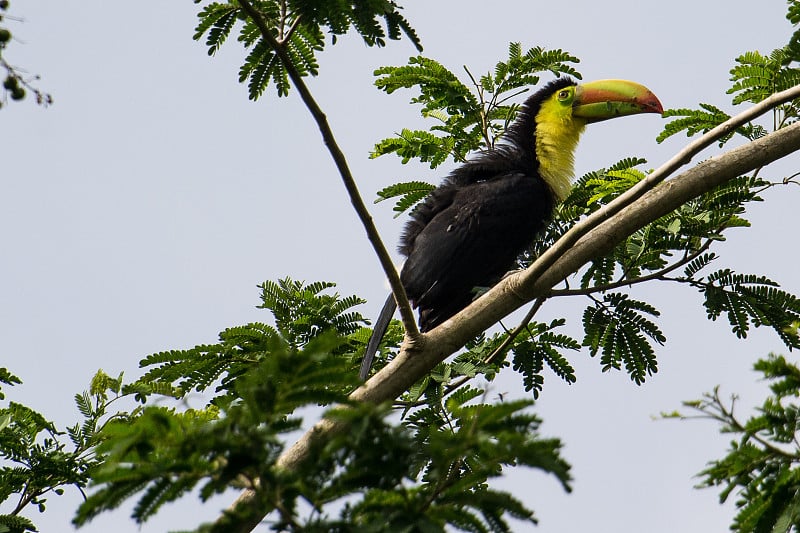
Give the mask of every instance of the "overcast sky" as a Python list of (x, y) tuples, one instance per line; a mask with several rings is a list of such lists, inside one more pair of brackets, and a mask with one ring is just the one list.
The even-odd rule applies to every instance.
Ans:
[[(192, 38), (198, 7), (191, 2), (12, 1), (12, 13), (26, 20), (9, 23), (15, 37), (5, 59), (42, 75), (41, 87), (52, 94), (56, 104), (45, 110), (28, 101), (0, 109), (0, 244), (0, 333), (4, 342), (0, 361), (26, 382), (7, 391), (10, 399), (31, 405), (63, 427), (79, 419), (72, 400), (98, 368), (136, 378), (138, 361), (149, 353), (215, 341), (222, 328), (267, 318), (259, 309), (257, 283), (290, 275), (295, 279), (335, 281), (341, 294), (358, 294), (370, 300), (361, 312), (374, 318), (386, 294), (385, 281), (312, 121), (295, 94), (279, 100), (270, 89), (258, 103), (250, 102), (236, 75), (243, 55), (233, 40), (213, 59)], [(654, 286), (633, 294), (660, 306), (667, 345), (658, 349), (659, 373), (639, 388), (622, 373), (601, 373), (599, 362), (582, 353), (572, 356), (579, 382), (569, 387), (549, 373), (537, 411), (544, 419), (543, 434), (565, 439), (564, 456), (573, 464), (574, 492), (567, 496), (555, 480), (530, 471), (515, 472), (502, 482), (536, 510), (540, 532), (725, 532), (735, 511), (732, 505), (719, 506), (715, 491), (692, 489), (707, 460), (720, 456), (728, 441), (710, 422), (654, 421), (652, 417), (721, 384), (724, 393), (739, 392), (744, 406), (760, 403), (765, 387), (750, 369), (757, 358), (785, 348), (771, 331), (756, 331), (745, 341), (736, 340), (724, 319), (708, 323), (696, 291)], [(460, 74), (464, 64), (479, 75), (506, 57), (508, 41), (566, 50), (580, 57), (584, 79), (628, 78), (648, 85), (668, 108), (693, 106), (702, 100), (729, 110), (728, 71), (739, 53), (756, 48), (766, 53), (785, 43), (791, 32), (783, 1), (706, 0), (569, 2), (444, 0), (436, 2), (407, 2), (405, 13), (422, 38), (426, 54)], [(409, 41), (393, 42), (385, 49), (367, 49), (358, 38), (345, 38), (322, 54), (320, 77), (309, 82), (344, 150), (367, 202), (385, 185), (401, 179), (439, 180), (448, 170), (401, 164), (394, 158), (367, 159), (372, 144), (402, 128), (423, 126), (405, 91), (386, 96), (372, 86), (375, 67), (402, 64), (415, 52)], [(800, 293), (793, 242), (799, 190), (787, 188), (766, 193), (766, 202), (749, 211), (755, 228), (735, 231), (715, 251), (723, 257), (718, 265), (767, 276)], [(577, 151), (578, 175), (635, 154), (657, 167), (684, 144), (683, 137), (658, 146), (653, 140), (664, 124), (658, 116), (642, 115), (590, 126)], [(213, 517), (234, 498), (234, 494), (199, 507), (194, 500), (168, 508), (140, 530), (128, 517), (129, 509), (101, 516), (83, 531), (153, 532), (192, 527)], [(70, 490), (66, 496), (49, 500), (47, 514), (31, 516), (45, 533), (66, 531), (79, 496)], [(548, 302), (540, 319), (567, 315), (574, 336), (580, 337), (580, 316), (585, 300)], [(402, 225), (386, 202), (371, 208), (386, 241), (393, 248)], [(518, 378), (509, 371), (491, 390), (524, 395)], [(793, 155), (763, 175), (778, 178), (796, 171), (800, 161)]]

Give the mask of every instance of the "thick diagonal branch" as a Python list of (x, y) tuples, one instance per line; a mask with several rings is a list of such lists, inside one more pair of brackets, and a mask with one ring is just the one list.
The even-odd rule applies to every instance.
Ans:
[(547, 270), (556, 260), (582, 237), (623, 209), (637, 200), (681, 167), (689, 163), (693, 157), (712, 144), (734, 131), (739, 127), (784, 103), (800, 98), (800, 84), (779, 93), (774, 94), (721, 124), (694, 140), (669, 160), (653, 171), (643, 180), (611, 202), (574, 226), (537, 260), (530, 268), (531, 276), (535, 276)]
[[(706, 161), (645, 193), (639, 200), (621, 210), (583, 236), (539, 273), (536, 264), (521, 273), (506, 278), (487, 293), (454, 317), (425, 335), (426, 341), (423, 346), (405, 342), (398, 356), (366, 383), (350, 395), (352, 400), (378, 403), (395, 399), (444, 359), (458, 350), (469, 340), (530, 300), (547, 294), (557, 284), (592, 259), (606, 253), (634, 232), (674, 210), (683, 204), (736, 177), (768, 164), (800, 149), (800, 122)], [(313, 445), (346, 428), (344, 424), (323, 418), (279, 458), (278, 467), (290, 470), (307, 460)], [(244, 491), (230, 509), (239, 511), (259, 505), (252, 491)], [(250, 531), (258, 521), (235, 528), (221, 526), (227, 521), (225, 516), (219, 520), (220, 531), (243, 532)]]

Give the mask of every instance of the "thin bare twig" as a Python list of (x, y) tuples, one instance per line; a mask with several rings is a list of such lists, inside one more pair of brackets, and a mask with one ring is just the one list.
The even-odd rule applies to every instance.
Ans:
[(263, 16), (248, 0), (237, 0), (244, 11), (258, 27), (262, 37), (279, 57), (301, 98), (315, 120), (325, 143), (336, 165), (354, 208), (367, 234), (369, 240), (387, 277), (398, 306), (408, 341), (417, 344), (422, 343), (422, 336), (417, 327), (415, 318), (397, 271), (389, 254), (379, 235), (372, 218), (361, 196), (344, 155), (336, 141), (325, 114), (315, 100), (300, 74), (295, 67), (285, 48), (285, 44), (276, 40)]
[(490, 139), (488, 130), (489, 126), (488, 122), (487, 113), (492, 107), (488, 106), (485, 100), (483, 87), (476, 80), (465, 64), (463, 67), (474, 87), (479, 98), (479, 111), (481, 122), (481, 130), (487, 149), (491, 149), (494, 143), (492, 139)]
[(603, 292), (626, 286), (630, 286), (641, 283), (654, 280), (666, 280), (665, 276), (671, 272), (687, 264), (709, 249), (714, 240), (709, 239), (696, 251), (686, 255), (681, 259), (671, 265), (651, 274), (631, 279), (626, 279), (616, 282), (584, 289), (555, 289), (550, 292), (550, 296), (559, 296), (590, 295), (599, 292)]
[[(704, 414), (706, 417), (728, 425), (736, 432), (744, 434), (765, 448), (764, 449), (772, 453), (793, 461), (798, 460), (798, 455), (780, 448), (759, 435), (758, 432), (749, 431), (742, 422), (737, 419), (734, 413), (735, 396), (731, 401), (731, 408), (726, 408), (719, 395), (719, 387), (715, 387), (713, 394), (709, 393), (705, 395), (708, 401), (700, 405), (687, 405), (692, 409)], [(682, 417), (687, 419), (693, 417)]]

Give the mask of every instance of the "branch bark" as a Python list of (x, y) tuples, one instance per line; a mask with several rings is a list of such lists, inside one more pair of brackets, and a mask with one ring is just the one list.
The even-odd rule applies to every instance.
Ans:
[[(552, 288), (591, 259), (607, 252), (633, 232), (667, 214), (686, 202), (734, 178), (775, 161), (800, 149), (800, 122), (710, 159), (647, 191), (635, 202), (621, 209), (578, 239), (550, 263), (542, 268), (538, 261), (522, 272), (509, 276), (464, 310), (432, 331), (422, 335), (423, 343), (404, 343), (397, 357), (349, 397), (355, 401), (378, 403), (395, 399), (439, 363), (462, 347), (469, 340), (533, 298), (548, 295)], [(281, 456), (277, 464), (280, 469), (292, 470), (308, 458), (312, 445), (346, 428), (343, 424), (322, 419)], [(250, 532), (263, 517), (263, 513), (253, 507), (259, 505), (253, 491), (247, 490), (242, 493), (227, 512), (235, 513), (247, 509), (251, 511), (254, 521), (237, 528), (231, 527), (225, 515), (215, 524), (215, 531), (236, 532)]]

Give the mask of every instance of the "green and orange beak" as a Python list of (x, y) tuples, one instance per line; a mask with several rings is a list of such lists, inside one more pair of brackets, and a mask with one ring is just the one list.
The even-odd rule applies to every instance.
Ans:
[(644, 113), (663, 113), (663, 108), (657, 97), (646, 87), (640, 84), (625, 80), (608, 79), (590, 82), (578, 85), (575, 90), (575, 95), (572, 106), (573, 116), (586, 119), (588, 123), (598, 122), (616, 117)]

